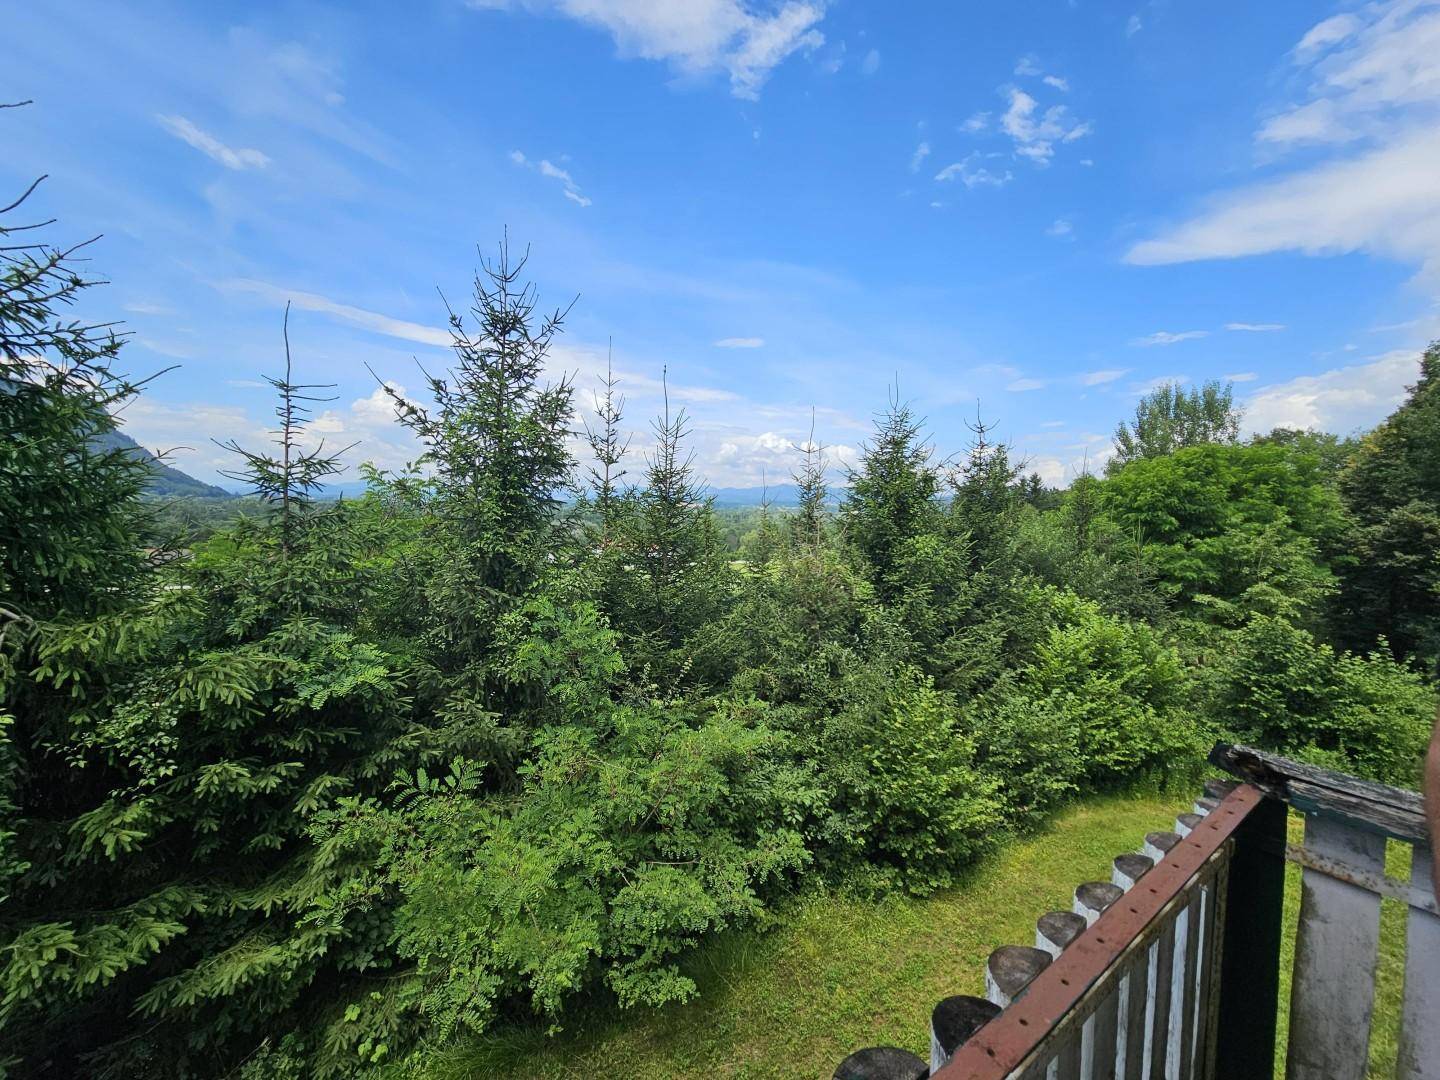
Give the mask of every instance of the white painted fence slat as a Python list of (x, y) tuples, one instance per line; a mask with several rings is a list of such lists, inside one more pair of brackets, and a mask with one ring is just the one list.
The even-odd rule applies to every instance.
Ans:
[(1414, 905), (1430, 895), (1433, 887), (1430, 853), (1417, 844), (1413, 850), (1410, 885), (1412, 900), (1408, 915), (1406, 967), (1397, 1071), (1397, 1080), (1440, 1080), (1440, 917)]
[[(1303, 872), (1301, 908), (1297, 938), (1286, 1076), (1292, 1080), (1363, 1080), (1366, 1073), (1378, 950), (1380, 895), (1307, 867)], [(1306, 816), (1305, 849), (1365, 873), (1384, 874), (1385, 838), (1324, 817)]]
[(1145, 1020), (1147, 1013), (1147, 986), (1149, 974), (1151, 949), (1145, 948), (1139, 950), (1134, 961), (1121, 983), (1120, 1024), (1119, 1050), (1116, 1075), (1124, 1080), (1142, 1080), (1144, 1073)]
[(1149, 1080), (1161, 1080), (1166, 1074), (1165, 1069), (1170, 1043), (1170, 1023), (1172, 1008), (1172, 980), (1177, 929), (1175, 917), (1173, 915), (1163, 929), (1153, 951), (1150, 1014), (1147, 1033), (1147, 1047), (1149, 1066), (1145, 1074)]
[(1176, 952), (1177, 977), (1173, 982), (1175, 999), (1172, 1008), (1172, 1048), (1171, 1059), (1167, 1064), (1167, 1076), (1172, 1080), (1191, 1080), (1200, 970), (1199, 939), (1202, 933), (1203, 913), (1203, 892), (1197, 887), (1187, 908), (1181, 915), (1184, 926), (1184, 941), (1177, 939)]

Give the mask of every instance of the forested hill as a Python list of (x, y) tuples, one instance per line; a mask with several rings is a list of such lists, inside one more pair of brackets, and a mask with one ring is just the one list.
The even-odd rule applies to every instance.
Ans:
[(97, 435), (92, 444), (101, 449), (116, 449), (129, 450), (149, 465), (150, 476), (146, 485), (147, 494), (170, 497), (233, 498), (233, 494), (217, 486), (207, 484), (165, 463), (153, 453), (142, 446), (129, 436), (117, 430), (113, 430)]

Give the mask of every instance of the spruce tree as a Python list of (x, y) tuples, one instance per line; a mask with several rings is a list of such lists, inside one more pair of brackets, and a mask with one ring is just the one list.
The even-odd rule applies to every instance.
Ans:
[(935, 499), (940, 487), (939, 471), (932, 462), (933, 450), (922, 434), (923, 421), (896, 394), (891, 397), (887, 410), (877, 417), (875, 434), (863, 448), (859, 468), (849, 471), (850, 488), (842, 508), (842, 520), (848, 541), (871, 569), (872, 578), (884, 596), (891, 591), (886, 582), (897, 567), (902, 548), (913, 538), (932, 529), (937, 513)]
[(814, 409), (812, 415), (809, 436), (805, 444), (795, 448), (802, 456), (802, 461), (793, 478), (798, 490), (798, 510), (793, 522), (793, 533), (797, 542), (812, 553), (817, 553), (824, 540), (826, 505), (828, 490), (826, 481), (827, 459), (825, 455), (826, 448), (815, 440)]

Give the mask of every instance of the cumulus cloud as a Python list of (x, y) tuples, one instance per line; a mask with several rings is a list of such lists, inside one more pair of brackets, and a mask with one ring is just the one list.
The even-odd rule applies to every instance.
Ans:
[(1135, 264), (1157, 264), (1295, 251), (1315, 256), (1363, 252), (1417, 264), (1427, 276), (1440, 271), (1440, 187), (1432, 180), (1440, 171), (1440, 3), (1435, 0), (1385, 0), (1315, 24), (1290, 54), (1306, 88), (1301, 98), (1272, 113), (1257, 129), (1256, 140), (1279, 152), (1302, 143), (1322, 150), (1282, 177), (1214, 195), (1206, 207), (1189, 219), (1133, 246), (1125, 258)]
[(1208, 336), (1209, 331), (1201, 330), (1190, 330), (1181, 332), (1158, 331), (1132, 341), (1133, 345), (1142, 347), (1163, 346), (1170, 345), (1189, 340), (1202, 338)]
[(251, 148), (232, 148), (199, 127), (185, 117), (176, 115), (158, 115), (157, 121), (167, 132), (208, 156), (231, 170), (260, 169), (270, 165), (270, 158), (261, 151)]
[(547, 159), (532, 161), (521, 150), (512, 150), (508, 156), (513, 163), (519, 166), (534, 170), (544, 177), (555, 180), (562, 184), (564, 197), (582, 207), (589, 207), (593, 201), (582, 194), (568, 171), (554, 164)]
[(989, 126), (991, 115), (990, 111), (976, 111), (960, 125), (960, 130), (967, 133), (977, 133), (985, 131)]
[(1059, 239), (1073, 239), (1074, 231), (1072, 223), (1065, 219), (1056, 219), (1045, 231), (1047, 236)]
[[(665, 62), (684, 76), (696, 76), (719, 70), (728, 73), (733, 96), (754, 101), (772, 71), (797, 51), (813, 51), (825, 42), (818, 26), (824, 15), (824, 0), (788, 0), (776, 7), (763, 7), (748, 0), (692, 0), (686, 3), (658, 3), (653, 0), (467, 0), (468, 6), (478, 9), (524, 9), (534, 11), (550, 11), (609, 32), (622, 56)], [(878, 68), (879, 56), (873, 49), (861, 66), (873, 63)]]
[(1258, 389), (1245, 403), (1244, 427), (1249, 431), (1266, 432), (1276, 427), (1307, 428), (1344, 433), (1379, 422), (1404, 400), (1407, 386), (1416, 381), (1419, 371), (1419, 356), (1416, 350), (1396, 350), (1371, 358), (1368, 362), (1293, 379)]
[(1037, 100), (1023, 90), (1013, 86), (1007, 90), (1009, 103), (1000, 121), (1001, 130), (1012, 139), (1015, 153), (1039, 165), (1049, 165), (1057, 143), (1070, 143), (1090, 133), (1092, 128), (1089, 122), (1074, 120), (1065, 105), (1054, 105), (1041, 111)]

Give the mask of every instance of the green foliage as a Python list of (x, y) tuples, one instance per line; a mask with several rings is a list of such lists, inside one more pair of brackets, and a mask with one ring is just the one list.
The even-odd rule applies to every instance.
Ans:
[[(715, 511), (688, 452), (688, 420), (665, 405), (636, 487), (627, 486), (623, 402), (609, 376), (587, 433), (594, 464), (577, 504), (571, 384), (543, 382), (563, 311), (542, 319), (505, 246), (477, 280), (471, 320), (451, 315), (455, 370), (426, 380), (431, 404), (391, 395), (424, 456), (398, 475), (367, 469), (368, 494), (338, 503), (318, 498), (337, 458), (304, 438), (306, 390), (286, 365), (273, 450), (239, 450), (247, 512), (205, 522), (180, 560), (146, 559), (148, 467), (116, 443), (111, 410), (137, 388), (109, 370), (117, 345), (105, 326), (62, 322), (50, 308), (86, 287), (48, 248), (9, 259), (0, 287), (0, 418), (16, 436), (0, 444), (0, 1021), (9, 1063), (23, 1075), (337, 1077), (407, 1069), (438, 1044), (527, 1012), (560, 1031), (580, 999), (651, 1008), (695, 995), (687, 951), (722, 929), (766, 926), (779, 900), (811, 885), (924, 893), (949, 884), (1011, 830), (1036, 825), (1075, 794), (1194, 769), (1216, 731), (1400, 783), (1412, 778), (1432, 691), (1373, 634), (1394, 631), (1399, 652), (1423, 653), (1433, 628), (1435, 352), (1410, 402), (1356, 450), (1312, 433), (1280, 432), (1239, 446), (1229, 390), (1157, 393), (1121, 431), (1123, 469), (1058, 493), (1021, 469), (980, 419), (958, 464), (938, 460), (912, 410), (892, 399), (832, 517), (823, 446), (796, 446), (798, 510)], [(1362, 642), (1348, 653), (1324, 639), (1340, 623)]]
[(1163, 589), (1190, 615), (1236, 626), (1252, 611), (1306, 620), (1317, 617), (1319, 605), (1335, 586), (1327, 558), (1346, 528), (1341, 507), (1315, 456), (1280, 444), (1239, 445), (1204, 445), (1134, 462), (1104, 483), (1101, 494), (1102, 511), (1116, 527), (1134, 537), (1145, 560), (1154, 567)]
[(1259, 615), (1227, 640), (1224, 652), (1215, 659), (1212, 710), (1245, 742), (1276, 748), (1371, 778), (1414, 787), (1434, 710), (1434, 695), (1416, 672), (1394, 661), (1382, 650), (1366, 655), (1339, 652), (1281, 619)]
[(1115, 455), (1107, 464), (1107, 473), (1115, 473), (1132, 462), (1167, 456), (1185, 448), (1208, 444), (1232, 444), (1237, 440), (1241, 415), (1233, 400), (1233, 385), (1211, 381), (1185, 392), (1175, 383), (1165, 383), (1149, 393), (1137, 404), (1133, 420), (1119, 423), (1114, 436)]
[(1345, 565), (1341, 623), (1347, 644), (1363, 648), (1383, 635), (1399, 656), (1416, 655), (1429, 665), (1440, 653), (1440, 343), (1434, 343), (1423, 354), (1419, 380), (1397, 412), (1363, 439), (1341, 478), (1341, 491), (1357, 526), (1349, 539), (1353, 556)]

